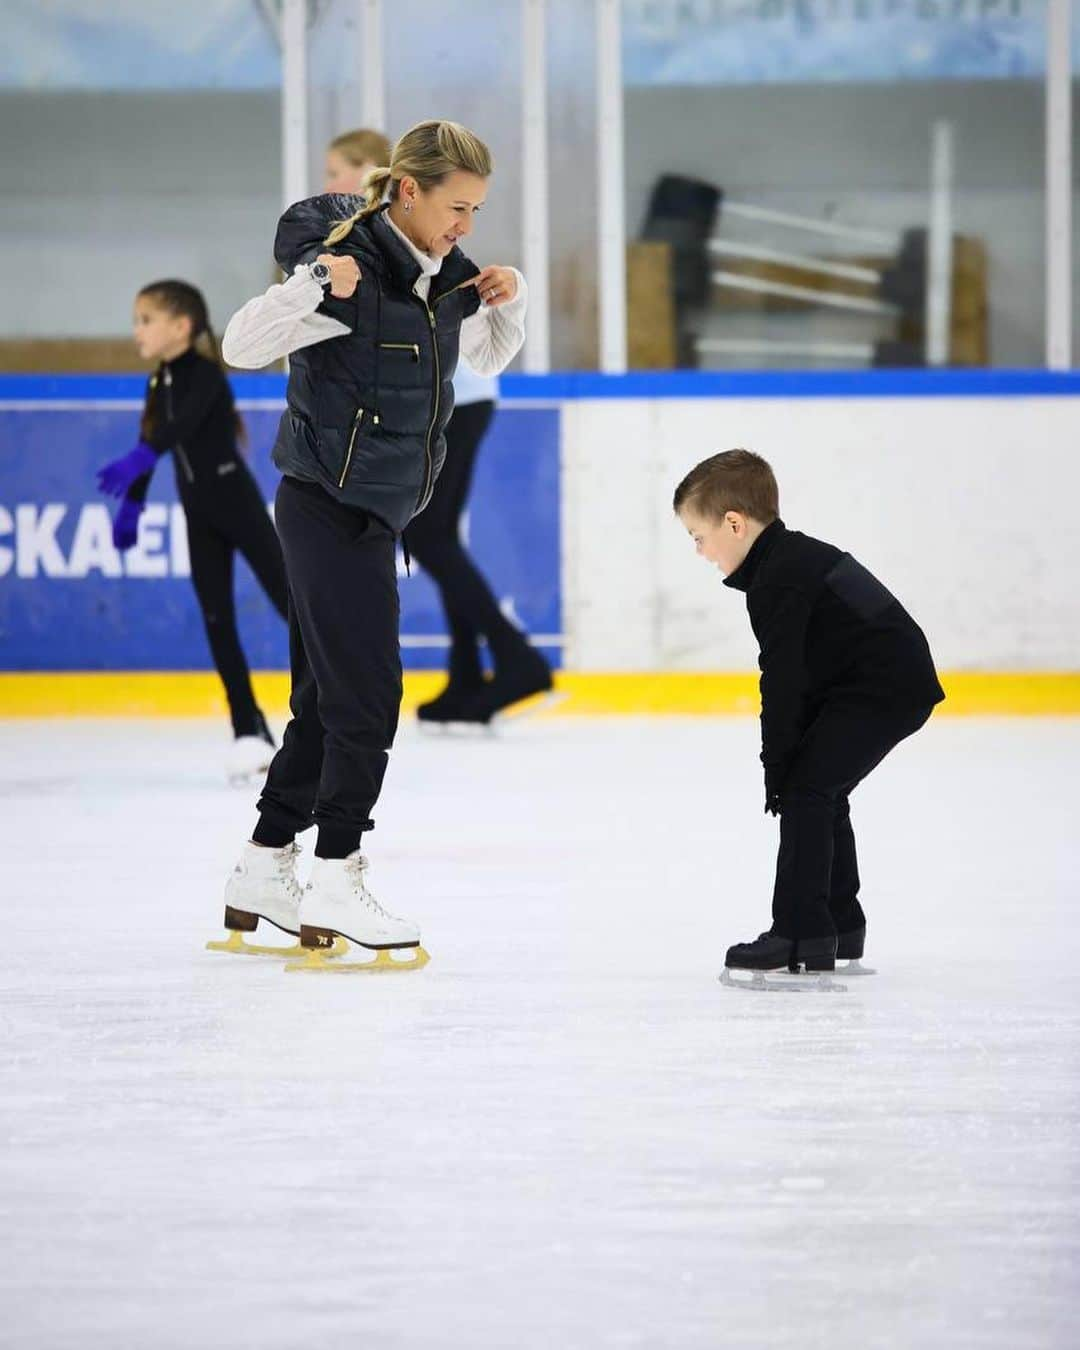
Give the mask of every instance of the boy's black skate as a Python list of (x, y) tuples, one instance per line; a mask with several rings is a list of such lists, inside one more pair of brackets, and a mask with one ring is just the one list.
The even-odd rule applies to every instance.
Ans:
[[(798, 939), (789, 938), (770, 930), (749, 943), (737, 944), (728, 949), (720, 982), (729, 987), (759, 990), (774, 989), (797, 990), (843, 991), (845, 987), (834, 982), (832, 976), (835, 966), (837, 940), (835, 936)], [(730, 974), (734, 970), (752, 972), (751, 980), (737, 979)], [(766, 972), (784, 972), (771, 978), (766, 978)]]

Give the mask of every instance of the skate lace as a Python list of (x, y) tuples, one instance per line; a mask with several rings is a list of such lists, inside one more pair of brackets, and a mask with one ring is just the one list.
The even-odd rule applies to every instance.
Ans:
[(276, 851), (276, 863), (280, 878), (288, 884), (290, 889), (299, 895), (300, 887), (295, 874), (296, 862), (301, 852), (299, 844), (295, 841), (280, 850)]
[(347, 860), (351, 880), (363, 904), (375, 915), (386, 918), (390, 917), (367, 888), (364, 875), (370, 866), (369, 860), (361, 854)]

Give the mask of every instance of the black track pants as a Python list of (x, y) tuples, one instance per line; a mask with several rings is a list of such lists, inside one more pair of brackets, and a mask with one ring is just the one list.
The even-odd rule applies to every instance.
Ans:
[(318, 855), (342, 858), (359, 846), (361, 833), (372, 826), (371, 812), (379, 795), (398, 720), (402, 681), (399, 647), (399, 608), (393, 531), (363, 511), (341, 505), (317, 486), (284, 478), (276, 496), (276, 521), (284, 553), (290, 592), (291, 717), (258, 804), (261, 820), (255, 834), (259, 842), (282, 842), (316, 822), (319, 827)]
[(865, 704), (839, 703), (825, 705), (809, 726), (785, 780), (781, 794), (780, 841), (773, 901), (773, 930), (787, 937), (817, 937), (858, 928), (866, 921), (858, 899), (859, 879), (855, 842), (850, 819), (849, 794), (898, 743), (918, 730), (930, 716), (930, 708), (913, 713), (895, 712)]
[(185, 509), (192, 580), (199, 603), (212, 657), (225, 689), (235, 736), (258, 735), (261, 727), (247, 663), (237, 629), (234, 593), (234, 556), (238, 551), (248, 562), (260, 585), (283, 618), (288, 614), (288, 595), (281, 546), (258, 486), (245, 468), (216, 484), (211, 512), (185, 502)]
[(527, 640), (503, 614), (487, 582), (462, 545), (459, 532), (460, 520), (467, 501), (477, 454), (494, 412), (494, 402), (482, 401), (456, 407), (446, 430), (447, 455), (429, 506), (408, 525), (407, 538), (410, 552), (438, 586), (451, 638), (449, 670), (452, 681), (476, 685), (482, 677), (477, 638), (486, 638), (496, 668), (505, 667), (528, 648)]

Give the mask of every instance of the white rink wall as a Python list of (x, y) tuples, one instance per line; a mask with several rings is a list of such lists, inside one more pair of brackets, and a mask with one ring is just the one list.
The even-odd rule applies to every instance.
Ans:
[(1080, 668), (1080, 399), (1071, 396), (914, 397), (783, 397), (581, 399), (564, 403), (563, 448), (564, 627), (568, 668), (582, 670), (741, 670), (755, 668), (756, 652), (741, 596), (721, 588), (719, 575), (700, 560), (669, 509), (673, 490), (683, 473), (708, 454), (742, 445), (765, 455), (778, 473), (784, 522), (846, 548), (882, 578), (924, 626), (941, 669), (980, 671), (1054, 671)]

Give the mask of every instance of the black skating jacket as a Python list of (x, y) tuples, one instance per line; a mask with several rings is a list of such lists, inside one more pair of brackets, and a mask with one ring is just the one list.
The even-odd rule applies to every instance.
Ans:
[(778, 791), (805, 730), (827, 700), (838, 699), (875, 704), (900, 713), (929, 709), (944, 698), (925, 635), (891, 592), (852, 556), (831, 545), (790, 530), (777, 519), (758, 537), (740, 567), (723, 584), (745, 593), (751, 625), (760, 648), (762, 753), (768, 795)]
[[(223, 487), (231, 486), (227, 479), (251, 475), (238, 449), (234, 399), (230, 385), (220, 365), (190, 348), (173, 362), (162, 362), (148, 383), (146, 406), (152, 416), (152, 428), (145, 439), (161, 455), (172, 453), (178, 490), (185, 510), (211, 514)], [(136, 500), (144, 500), (150, 480), (149, 474), (135, 482), (127, 494)]]
[[(352, 298), (326, 298), (319, 311), (347, 325), (351, 332), (298, 350), (290, 356), (287, 404), (272, 455), (282, 473), (320, 484), (335, 499), (373, 513), (398, 533), (428, 502), (446, 454), (444, 431), (453, 408), (452, 378), (457, 363), (461, 323), (480, 307), (477, 289), (462, 285), (481, 270), (455, 246), (432, 278), (427, 302), (413, 292), (421, 267), (384, 218), (384, 210), (357, 223), (348, 236), (329, 251), (355, 257), (363, 276)], [(354, 214), (362, 198), (328, 193), (293, 205), (279, 221), (274, 257), (286, 273), (327, 251), (322, 243), (335, 222)]]

